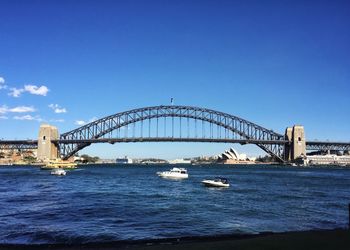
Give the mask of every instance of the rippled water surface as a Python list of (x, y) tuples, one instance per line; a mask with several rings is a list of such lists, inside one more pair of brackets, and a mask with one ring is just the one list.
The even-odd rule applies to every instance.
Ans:
[[(0, 243), (78, 243), (204, 235), (235, 233), (254, 233), (262, 231), (275, 231), (300, 230), (320, 228), (324, 229), (347, 226), (348, 206), (350, 199), (350, 169), (307, 169), (265, 166), (244, 167), (216, 165), (198, 166), (188, 166), (189, 179), (178, 181), (159, 178), (155, 173), (173, 167), (168, 165), (148, 166), (127, 166), (107, 165), (105, 166), (88, 166), (69, 172), (63, 177), (50, 175), (50, 171), (45, 171), (35, 167), (0, 167)], [(207, 188), (200, 183), (202, 179), (218, 176), (226, 176), (232, 185), (228, 189)]]

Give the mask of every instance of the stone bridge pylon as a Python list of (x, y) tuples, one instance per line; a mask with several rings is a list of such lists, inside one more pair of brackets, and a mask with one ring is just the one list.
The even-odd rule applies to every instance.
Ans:
[(306, 156), (306, 144), (304, 127), (300, 125), (296, 125), (292, 127), (288, 127), (285, 132), (285, 139), (291, 143), (285, 145), (284, 156), (284, 160), (288, 162), (289, 162), (293, 161), (302, 156)]
[(49, 124), (44, 124), (40, 126), (38, 138), (38, 143), (37, 158), (39, 161), (46, 162), (51, 161), (49, 160), (54, 160), (60, 157), (59, 154), (59, 150), (57, 146), (57, 144), (53, 143), (52, 140), (58, 140), (59, 138), (59, 134), (58, 130), (55, 126), (47, 125)]

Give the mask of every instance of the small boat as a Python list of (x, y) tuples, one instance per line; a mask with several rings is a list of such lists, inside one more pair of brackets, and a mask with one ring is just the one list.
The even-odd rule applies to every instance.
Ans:
[(48, 170), (57, 169), (61, 168), (66, 170), (75, 169), (76, 169), (77, 164), (72, 162), (67, 161), (63, 161), (59, 159), (57, 160), (51, 161), (45, 165), (40, 168), (43, 170)]
[(188, 174), (186, 169), (184, 168), (177, 168), (175, 167), (171, 169), (172, 170), (161, 172), (157, 172), (157, 175), (161, 177), (166, 178), (183, 179), (188, 178)]
[(211, 187), (228, 187), (231, 185), (229, 184), (227, 179), (222, 177), (215, 177), (215, 179), (213, 180), (208, 180), (206, 179), (201, 182), (206, 186)]
[(56, 169), (52, 171), (51, 172), (52, 175), (57, 175), (61, 176), (62, 174), (62, 176), (66, 175), (66, 171), (63, 169)]

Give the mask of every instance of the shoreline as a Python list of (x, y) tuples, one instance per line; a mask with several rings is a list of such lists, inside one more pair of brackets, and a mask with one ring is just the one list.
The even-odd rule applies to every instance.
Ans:
[[(301, 165), (294, 166), (290, 164), (268, 163), (264, 163), (242, 164), (227, 164), (217, 163), (195, 164), (179, 164), (159, 163), (147, 164), (137, 163), (129, 164), (107, 163), (86, 163), (82, 164), (77, 164), (78, 167), (107, 165), (112, 166), (123, 166), (128, 167), (129, 165), (144, 166), (153, 166), (164, 165), (175, 166), (177, 165), (182, 166), (186, 165), (187, 166), (194, 166), (194, 167), (198, 166), (219, 165), (237, 167), (256, 167), (260, 166), (263, 167), (267, 166), (274, 167), (294, 168), (305, 169), (320, 169), (324, 168), (335, 169), (350, 169), (350, 165), (343, 166), (337, 165), (329, 165), (323, 164), (304, 166), (299, 166)], [(0, 167), (40, 167), (45, 165), (44, 163), (18, 164), (15, 163), (7, 164), (0, 163)]]
[(54, 244), (0, 244), (0, 250), (7, 249), (13, 250), (22, 249), (39, 249), (44, 250), (48, 249), (63, 250), (82, 249), (87, 250), (98, 249), (102, 250), (119, 249), (147, 249), (151, 250), (160, 249), (246, 249), (299, 249), (350, 249), (350, 229), (338, 228), (337, 229), (325, 230), (292, 231), (279, 233), (269, 232), (263, 232), (256, 234), (232, 234), (205, 236), (189, 236), (172, 238), (141, 240), (126, 240), (106, 242), (96, 242), (81, 244), (64, 244), (60, 243)]
[[(260, 164), (262, 165), (255, 164), (257, 165), (224, 165), (226, 166), (233, 169), (233, 168), (237, 168), (256, 169), (256, 170), (263, 169), (282, 169), (286, 170), (291, 169), (302, 170), (306, 171), (307, 170), (311, 171), (315, 170), (350, 170), (350, 166), (333, 166), (335, 165), (327, 166), (302, 166), (304, 167), (298, 166), (294, 166), (272, 165), (266, 165)], [(117, 167), (121, 167), (121, 166), (126, 168), (129, 166), (124, 166), (116, 164), (88, 164), (80, 165), (78, 164), (76, 168), (77, 169), (82, 169), (86, 168), (87, 169), (91, 167), (107, 167), (112, 168)], [(44, 165), (0, 165), (0, 169), (9, 168), (14, 168), (12, 169), (19, 168), (26, 168), (39, 169)], [(147, 167), (158, 166), (156, 165), (152, 165), (134, 164), (135, 167)], [(173, 167), (183, 167), (187, 168), (187, 166), (176, 166), (170, 165)], [(191, 165), (194, 167), (198, 167), (198, 165)], [(164, 170), (166, 167), (167, 169), (166, 165), (163, 165)], [(47, 170), (45, 169), (40, 169), (43, 170)]]

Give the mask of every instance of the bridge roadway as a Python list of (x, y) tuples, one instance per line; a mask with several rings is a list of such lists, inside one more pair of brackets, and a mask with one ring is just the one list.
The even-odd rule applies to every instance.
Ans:
[(262, 140), (240, 139), (226, 139), (204, 138), (189, 138), (161, 137), (139, 137), (135, 138), (110, 138), (88, 139), (77, 140), (73, 139), (61, 139), (52, 142), (60, 144), (63, 143), (63, 144), (78, 143), (108, 143), (115, 144), (113, 143), (143, 142), (197, 142), (220, 143), (228, 143), (251, 144), (283, 144), (281, 145), (288, 143), (288, 141), (274, 140)]
[[(59, 144), (84, 143), (108, 143), (112, 144), (116, 143), (149, 142), (196, 142), (219, 143), (228, 143), (251, 144), (278, 144), (282, 145), (290, 144), (290, 142), (286, 140), (267, 140), (235, 139), (223, 139), (201, 138), (184, 138), (162, 137), (139, 137), (137, 138), (110, 138), (88, 139), (81, 139), (77, 140), (69, 139), (53, 140), (52, 142)], [(340, 142), (318, 141), (306, 141), (307, 150), (332, 150), (345, 151), (350, 150), (350, 142)], [(36, 149), (38, 142), (37, 140), (0, 140), (0, 149)]]
[(27, 149), (36, 149), (38, 146), (38, 140), (0, 140), (0, 149), (18, 149), (22, 150)]

